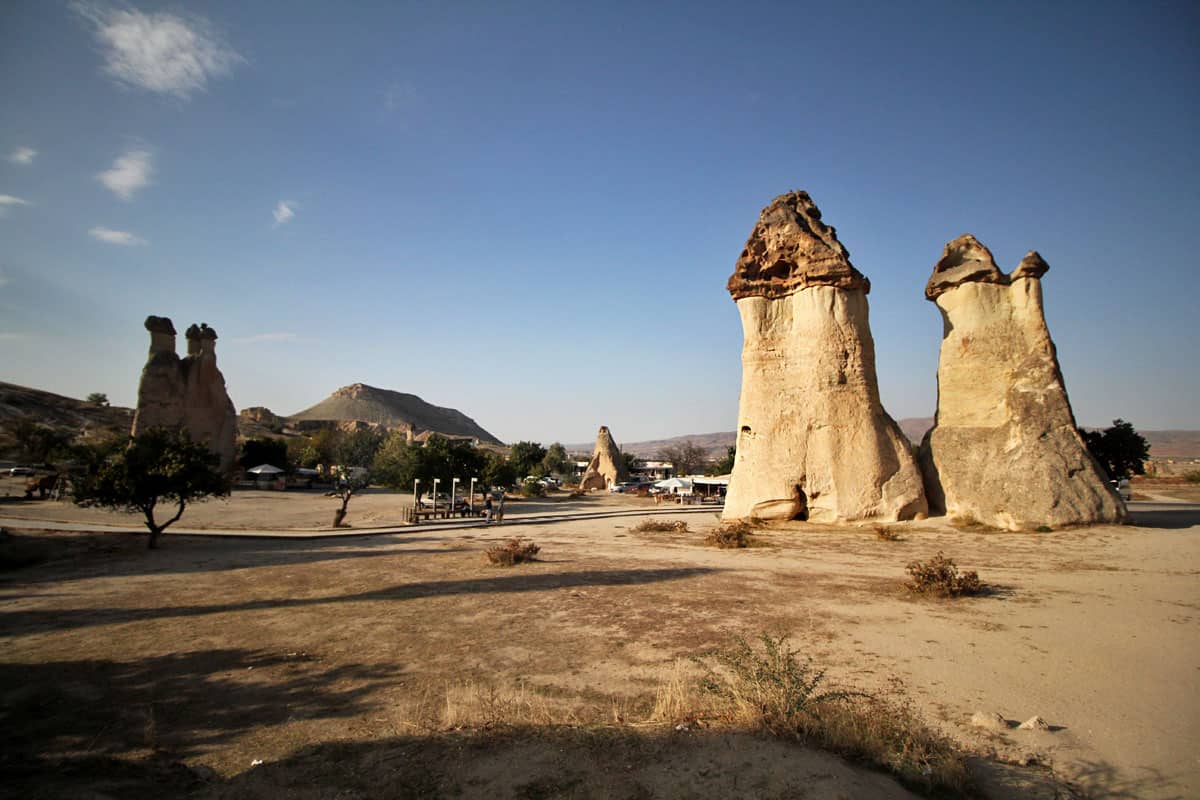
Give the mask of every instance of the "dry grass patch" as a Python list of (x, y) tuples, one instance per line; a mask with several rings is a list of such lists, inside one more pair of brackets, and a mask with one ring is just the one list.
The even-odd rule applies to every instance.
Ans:
[(758, 545), (762, 543), (752, 535), (753, 525), (744, 521), (738, 521), (721, 525), (713, 529), (706, 537), (704, 541), (706, 545), (713, 546), (723, 549), (746, 548)]
[[(731, 645), (707, 655), (709, 670), (701, 680), (699, 689), (710, 698), (711, 712), (734, 724), (764, 730), (777, 737), (794, 738), (889, 771), (905, 784), (927, 791), (961, 794), (968, 788), (969, 780), (964, 758), (950, 740), (931, 729), (897, 687), (888, 696), (878, 696), (854, 689), (829, 685), (825, 672), (790, 646), (787, 639), (763, 634), (758, 648), (738, 636)], [(680, 698), (682, 691), (677, 688), (661, 693), (655, 709), (687, 708), (689, 701)]]
[(663, 532), (688, 533), (688, 525), (686, 521), (680, 520), (666, 520), (646, 519), (635, 526), (631, 529), (636, 532)]
[(514, 537), (501, 544), (486, 549), (486, 555), (490, 563), (501, 566), (513, 566), (517, 564), (537, 561), (536, 556), (540, 551), (540, 547), (531, 541), (527, 541), (520, 537)]
[(888, 526), (884, 525), (875, 525), (874, 530), (877, 539), (881, 541), (893, 542), (902, 541), (902, 537), (894, 530)]
[(937, 555), (925, 562), (915, 560), (906, 565), (906, 569), (911, 579), (904, 585), (911, 593), (932, 595), (940, 597), (953, 597), (977, 595), (983, 592), (986, 587), (974, 570), (960, 573), (954, 561), (946, 557), (939, 551)]

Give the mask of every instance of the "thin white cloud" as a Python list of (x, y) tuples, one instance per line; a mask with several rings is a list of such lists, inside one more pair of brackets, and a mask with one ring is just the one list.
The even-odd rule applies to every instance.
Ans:
[(5, 216), (10, 208), (16, 206), (22, 206), (29, 205), (29, 202), (21, 198), (5, 194), (0, 194), (0, 217)]
[(301, 337), (298, 334), (290, 332), (270, 332), (242, 337), (234, 337), (229, 341), (243, 344), (264, 343), (288, 343), (301, 341)]
[(22, 146), (14, 150), (8, 157), (9, 161), (16, 164), (27, 165), (31, 164), (36, 156), (38, 151), (29, 147)]
[(23, 333), (9, 332), (0, 332), (0, 341), (20, 341), (28, 338), (28, 335)]
[(393, 112), (406, 109), (411, 106), (417, 95), (415, 88), (408, 82), (394, 82), (388, 86), (384, 92), (383, 104), (386, 111)]
[(297, 204), (293, 201), (280, 201), (273, 212), (273, 216), (275, 221), (275, 226), (283, 225), (292, 219), (295, 215), (294, 209)]
[(92, 228), (88, 231), (89, 235), (96, 239), (107, 243), (126, 246), (131, 246), (146, 245), (147, 241), (129, 232), (110, 229), (102, 226), (97, 226)]
[(134, 193), (149, 184), (153, 171), (151, 152), (144, 150), (131, 150), (118, 157), (110, 169), (97, 174), (96, 178), (119, 197), (127, 201), (131, 199)]
[(144, 13), (135, 9), (117, 9), (98, 3), (81, 1), (73, 4), (74, 10), (91, 23), (105, 61), (104, 71), (119, 82), (128, 86), (187, 99), (192, 92), (205, 90), (209, 81), (227, 75), (245, 59), (228, 45), (207, 20), (195, 15), (184, 16), (167, 12)]

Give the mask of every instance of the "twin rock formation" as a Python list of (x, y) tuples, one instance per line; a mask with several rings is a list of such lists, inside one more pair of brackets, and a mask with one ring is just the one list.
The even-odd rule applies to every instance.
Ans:
[(183, 428), (195, 441), (205, 443), (220, 459), (220, 469), (230, 471), (234, 464), (237, 417), (234, 406), (227, 393), (223, 375), (217, 367), (215, 350), (216, 332), (205, 324), (187, 328), (188, 355), (181, 359), (176, 352), (176, 331), (170, 318), (149, 316), (144, 324), (151, 337), (149, 355), (139, 383), (137, 408), (132, 429), (133, 436), (152, 427)]
[(1010, 276), (999, 272), (986, 248), (968, 234), (948, 244), (925, 292), (943, 311), (945, 330), (939, 367), (939, 403), (936, 423), (922, 445), (919, 467), (908, 441), (880, 403), (868, 315), (869, 280), (851, 264), (848, 253), (805, 191), (778, 196), (762, 213), (727, 285), (738, 307), (745, 333), (736, 459), (725, 504), (725, 518), (800, 519), (827, 522), (912, 520), (933, 511), (1009, 529), (1123, 521), (1126, 513), (1078, 435), (1042, 311), (1040, 277), (1048, 268), (1037, 253), (1030, 253)]

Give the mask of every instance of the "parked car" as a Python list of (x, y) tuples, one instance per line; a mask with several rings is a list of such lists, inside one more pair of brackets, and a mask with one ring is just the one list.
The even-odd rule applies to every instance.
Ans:
[(1110, 482), (1122, 500), (1129, 501), (1132, 494), (1130, 480), (1127, 478), (1122, 478)]
[(10, 468), (8, 472), (10, 476), (16, 477), (17, 476), (32, 476), (36, 474), (37, 470), (33, 468), (18, 466)]

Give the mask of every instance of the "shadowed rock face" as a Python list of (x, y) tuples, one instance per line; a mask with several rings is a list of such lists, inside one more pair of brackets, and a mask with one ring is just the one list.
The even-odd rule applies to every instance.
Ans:
[(593, 455), (581, 479), (579, 489), (584, 492), (594, 489), (605, 489), (628, 478), (621, 455), (607, 427), (600, 426)]
[(151, 335), (150, 353), (139, 383), (138, 404), (132, 428), (133, 435), (153, 427), (184, 427), (195, 441), (203, 442), (220, 457), (220, 468), (229, 472), (233, 467), (237, 421), (236, 411), (227, 393), (223, 375), (217, 367), (215, 350), (216, 332), (205, 324), (190, 326), (186, 332), (189, 355), (181, 360), (175, 352), (175, 328), (167, 317), (147, 317), (145, 326)]
[(926, 288), (926, 297), (936, 302), (945, 320), (938, 372), (938, 408), (935, 426), (923, 437), (920, 459), (932, 510), (1012, 530), (1125, 521), (1126, 511), (1079, 436), (1044, 317), (1040, 278), (1049, 268), (1037, 252), (1029, 252), (1010, 276), (1000, 272), (987, 248), (968, 234), (948, 243)]
[(806, 193), (796, 192), (777, 197), (762, 213), (727, 285), (738, 307), (744, 328), (743, 371), (736, 456), (724, 512), (725, 518), (805, 518), (816, 521), (893, 520), (910, 518), (927, 510), (921, 478), (905, 436), (880, 404), (868, 316), (869, 281), (850, 263), (847, 252)]

